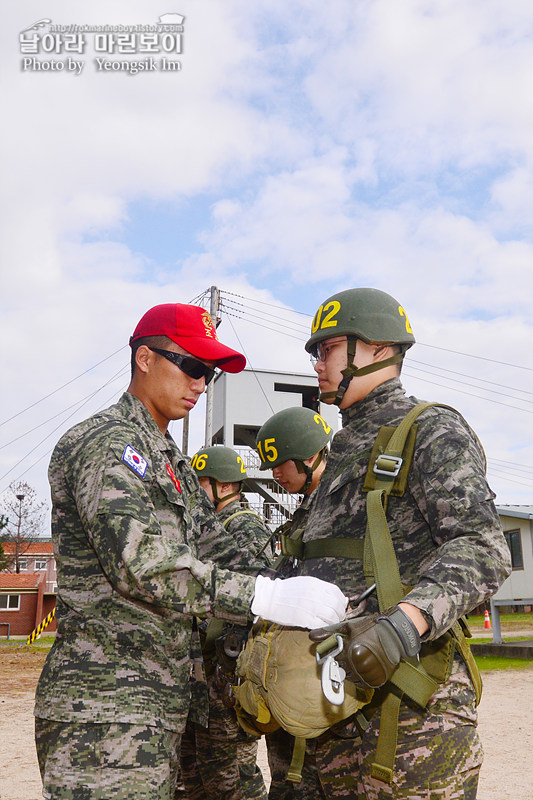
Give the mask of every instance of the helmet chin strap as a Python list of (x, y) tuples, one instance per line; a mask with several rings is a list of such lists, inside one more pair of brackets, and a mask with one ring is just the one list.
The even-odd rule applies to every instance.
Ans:
[(302, 487), (299, 491), (302, 493), (307, 494), (307, 492), (311, 486), (314, 471), (317, 469), (323, 458), (325, 448), (323, 448), (317, 455), (314, 461), (311, 465), (306, 465), (303, 461), (295, 460), (294, 462), (299, 473), (305, 473), (306, 479)]
[(209, 479), (213, 494), (214, 500), (215, 510), (217, 509), (219, 504), (222, 502), (237, 496), (241, 494), (240, 489), (232, 494), (225, 495), (221, 498), (218, 494), (216, 485), (217, 483), (216, 479), (211, 476), (210, 475)]
[(333, 404), (340, 406), (345, 393), (353, 377), (363, 376), (400, 362), (404, 359), (405, 352), (403, 351), (380, 362), (378, 362), (359, 368), (352, 363), (355, 356), (357, 338), (348, 338), (347, 345), (347, 367), (342, 372), (342, 378), (336, 391), (320, 393), (319, 400), (323, 402), (334, 397)]

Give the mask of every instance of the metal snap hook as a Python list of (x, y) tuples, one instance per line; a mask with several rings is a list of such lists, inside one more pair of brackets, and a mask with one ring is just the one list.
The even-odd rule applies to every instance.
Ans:
[(316, 655), (317, 664), (322, 665), (321, 676), (321, 684), (323, 693), (326, 699), (334, 705), (341, 705), (344, 701), (344, 680), (346, 676), (346, 672), (338, 663), (335, 658), (343, 649), (343, 640), (341, 636), (336, 634), (336, 648), (322, 657), (318, 651)]

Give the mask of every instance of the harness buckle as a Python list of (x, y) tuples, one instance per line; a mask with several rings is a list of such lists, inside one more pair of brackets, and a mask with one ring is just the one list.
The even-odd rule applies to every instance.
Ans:
[[(399, 474), (403, 461), (402, 457), (385, 454), (382, 454), (377, 457), (372, 471), (377, 474), (389, 477), (394, 478)], [(381, 464), (381, 466), (377, 465)]]
[(336, 634), (336, 648), (322, 657), (318, 651), (316, 655), (317, 664), (322, 666), (321, 677), (321, 685), (324, 696), (331, 704), (340, 706), (344, 701), (344, 680), (346, 676), (345, 671), (334, 658), (343, 651), (343, 640), (341, 636)]

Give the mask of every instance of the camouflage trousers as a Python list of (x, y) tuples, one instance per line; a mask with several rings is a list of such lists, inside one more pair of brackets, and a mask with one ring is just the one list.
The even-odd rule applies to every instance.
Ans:
[(295, 740), (293, 736), (283, 729), (280, 728), (274, 732), (266, 735), (265, 739), (266, 741), (268, 761), (271, 778), (268, 796), (268, 800), (290, 800), (294, 797), (293, 792), (293, 783), (286, 780), (287, 772), (293, 750)]
[(216, 684), (214, 674), (207, 677), (209, 696), (209, 724), (207, 728), (189, 720), (182, 739), (181, 752), (181, 779), (184, 785), (176, 791), (175, 800), (250, 800), (266, 800), (267, 793), (262, 774), (257, 764), (258, 739), (244, 732), (237, 722), (235, 711), (223, 705), (221, 691)]
[[(363, 734), (352, 718), (335, 726), (320, 737), (307, 741), (301, 783), (283, 782), (282, 747), (276, 749), (278, 782), (270, 800), (422, 800), (475, 800), (483, 752), (477, 733), (473, 686), (462, 662), (455, 661), (457, 670), (433, 696), (425, 710), (407, 702), (401, 703), (393, 783), (389, 785), (371, 777), (371, 768), (375, 758), (380, 722), (380, 710), (374, 714)], [(288, 746), (284, 771), (286, 776), (292, 752)], [(283, 794), (281, 788), (284, 784), (288, 793)]]
[(38, 760), (43, 782), (43, 797), (47, 800), (153, 800), (173, 800), (179, 768), (178, 756), (181, 734), (159, 728), (116, 723), (103, 724), (58, 722), (35, 718), (35, 735)]

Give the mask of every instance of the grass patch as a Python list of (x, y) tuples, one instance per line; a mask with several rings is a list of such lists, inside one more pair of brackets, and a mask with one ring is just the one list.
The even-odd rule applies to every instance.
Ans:
[[(504, 639), (504, 644), (509, 642), (530, 641), (533, 637), (533, 631), (531, 635), (526, 635), (514, 636), (510, 633), (506, 632)], [(492, 644), (493, 640), (492, 636), (490, 637), (479, 637), (473, 638), (469, 640), (470, 644)]]
[(0, 648), (14, 648), (24, 648), (30, 652), (42, 652), (50, 649), (55, 640), (55, 636), (42, 636), (30, 645), (26, 645), (26, 638), (21, 637), (17, 638), (4, 639), (0, 640)]
[[(529, 613), (519, 612), (521, 613), (504, 614), (500, 614), (500, 622), (503, 630), (504, 626), (508, 630), (524, 628), (531, 628), (533, 631), (533, 613)], [(484, 628), (484, 616), (479, 615), (477, 616), (469, 616), (467, 622), (469, 626), (479, 628)]]
[(481, 672), (482, 671), (508, 670), (506, 669), (516, 670), (533, 669), (533, 663), (530, 659), (510, 658), (499, 656), (481, 656), (475, 655), (475, 660)]

